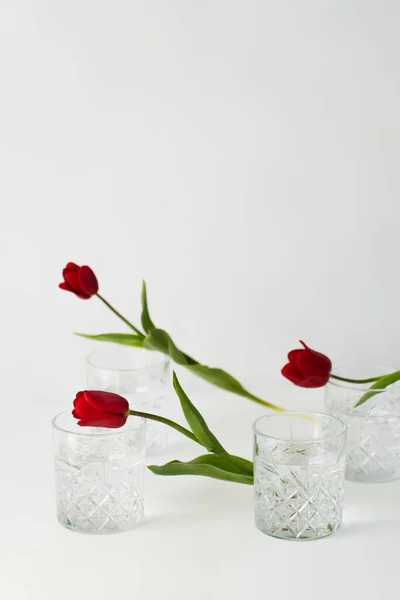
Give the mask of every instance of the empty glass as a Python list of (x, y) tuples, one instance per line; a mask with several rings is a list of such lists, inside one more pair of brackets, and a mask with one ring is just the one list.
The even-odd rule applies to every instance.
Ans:
[[(165, 408), (168, 398), (170, 382), (170, 362), (168, 357), (161, 353), (140, 348), (117, 346), (109, 346), (89, 354), (87, 361), (87, 385), (89, 389), (103, 390), (120, 394), (129, 401), (131, 409), (146, 412), (165, 415)], [(161, 423), (147, 420), (146, 444), (147, 454), (156, 454), (165, 449), (167, 445), (168, 428)]]
[(260, 530), (273, 537), (296, 540), (316, 539), (332, 535), (341, 525), (342, 521), (345, 460), (345, 448), (346, 426), (337, 419), (325, 414), (311, 413), (283, 413), (264, 416), (258, 419), (253, 425), (254, 437), (254, 469), (255, 523)]
[(57, 515), (61, 525), (78, 532), (98, 534), (114, 533), (129, 530), (137, 526), (143, 519), (143, 494), (145, 431), (145, 419), (130, 417), (122, 428), (114, 429), (80, 427), (69, 410), (58, 415), (53, 421), (56, 481)]

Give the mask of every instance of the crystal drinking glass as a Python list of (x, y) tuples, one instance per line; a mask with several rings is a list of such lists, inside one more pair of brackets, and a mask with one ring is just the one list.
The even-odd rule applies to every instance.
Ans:
[[(360, 385), (330, 379), (325, 388), (325, 402), (330, 414), (342, 420), (348, 426), (347, 441), (346, 479), (361, 482), (377, 483), (390, 481), (400, 478), (400, 384), (393, 384), (381, 390), (358, 407), (355, 406), (371, 385), (371, 383)], [(380, 369), (374, 368), (361, 369), (354, 367), (339, 371), (334, 370), (334, 374), (351, 374), (358, 379), (368, 376), (393, 372), (393, 368)]]
[(60, 524), (76, 532), (99, 534), (115, 533), (132, 529), (143, 521), (143, 489), (145, 441), (145, 419), (130, 416), (123, 428), (115, 429), (80, 427), (69, 411), (59, 414), (53, 421), (56, 481), (57, 514)]
[[(126, 398), (133, 410), (165, 415), (165, 407), (169, 398), (170, 380), (170, 361), (168, 357), (161, 353), (140, 348), (117, 346), (111, 346), (95, 351), (87, 357), (87, 383), (88, 389), (109, 391), (117, 393)], [(147, 454), (154, 455), (165, 449), (167, 445), (167, 427), (161, 423), (147, 420), (146, 444)]]
[(264, 416), (258, 419), (253, 425), (254, 437), (254, 468), (255, 524), (263, 532), (274, 537), (293, 540), (316, 539), (331, 535), (341, 526), (342, 520), (345, 461), (345, 448), (346, 426), (337, 419), (325, 414), (311, 413), (283, 413)]

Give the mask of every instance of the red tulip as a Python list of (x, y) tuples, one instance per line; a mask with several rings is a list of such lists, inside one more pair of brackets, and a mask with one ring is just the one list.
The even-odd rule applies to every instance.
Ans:
[(99, 288), (97, 279), (91, 268), (87, 266), (82, 266), (80, 267), (74, 263), (70, 262), (63, 270), (64, 282), (59, 284), (59, 288), (72, 292), (81, 299), (88, 299), (97, 293)]
[(328, 382), (332, 367), (330, 359), (326, 356), (309, 348), (302, 341), (300, 342), (304, 347), (304, 349), (296, 349), (289, 352), (288, 357), (289, 363), (284, 366), (282, 370), (282, 375), (298, 386), (308, 388), (316, 388), (324, 386)]
[(126, 399), (117, 394), (104, 391), (94, 391), (79, 391), (74, 401), (74, 409), (72, 412), (73, 417), (79, 420), (77, 425), (86, 426), (110, 428), (121, 428), (125, 423), (129, 414), (129, 404)]

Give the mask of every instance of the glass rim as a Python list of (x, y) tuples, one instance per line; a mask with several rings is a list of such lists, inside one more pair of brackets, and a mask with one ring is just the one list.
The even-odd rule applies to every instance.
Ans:
[[(68, 414), (72, 416), (72, 410), (64, 410), (54, 416), (51, 422), (54, 431), (58, 431), (72, 435), (77, 436), (95, 436), (96, 438), (101, 437), (107, 437), (123, 433), (129, 431), (139, 431), (144, 428), (146, 423), (146, 418), (134, 416), (136, 418), (128, 421), (131, 423), (136, 420), (136, 426), (129, 428), (131, 429), (121, 431), (122, 427), (118, 428), (108, 428), (107, 432), (98, 433), (94, 434), (90, 432), (85, 432), (83, 426), (81, 431), (73, 431), (70, 429), (61, 426), (57, 424), (57, 420), (61, 417)], [(77, 420), (73, 423), (77, 424)], [(100, 427), (95, 429), (101, 429)]]
[[(344, 382), (337, 380), (332, 381), (329, 379), (325, 386), (331, 386), (336, 387), (342, 389), (355, 391), (365, 393), (371, 390), (369, 387), (362, 387), (364, 386), (373, 385), (374, 382), (370, 382), (370, 384), (353, 384), (349, 382)], [(390, 386), (382, 388), (374, 388), (371, 391), (378, 393), (390, 391)], [(399, 382), (394, 382), (393, 386), (394, 385)]]
[[(328, 383), (327, 381), (326, 386), (330, 385), (339, 388), (348, 390), (359, 391), (365, 393), (369, 391), (369, 387), (364, 387), (374, 385), (374, 381), (367, 384), (353, 383), (329, 378)], [(382, 365), (372, 365), (371, 368), (381, 369), (385, 369), (386, 373), (382, 373), (382, 377), (388, 374), (395, 372), (396, 370), (400, 370), (395, 367), (386, 366)], [(357, 363), (347, 363), (349, 364), (342, 365), (332, 370), (332, 375), (339, 375), (340, 371), (348, 366), (357, 365)], [(379, 392), (383, 392), (388, 391), (388, 386), (383, 388), (374, 388), (374, 391)], [(399, 384), (400, 382), (393, 382), (395, 383), (390, 385), (394, 385)]]
[[(287, 411), (274, 414), (260, 416), (253, 422), (252, 427), (254, 434), (258, 435), (258, 436), (282, 442), (288, 442), (292, 441), (296, 443), (313, 444), (320, 443), (324, 440), (332, 438), (338, 439), (345, 435), (347, 431), (347, 425), (338, 418), (327, 413), (323, 413), (314, 411), (302, 411), (298, 412), (292, 411)], [(259, 430), (258, 425), (260, 421), (273, 419), (280, 417), (291, 417), (320, 418), (322, 417), (331, 421), (337, 422), (340, 426), (340, 430), (337, 434), (332, 433), (316, 438), (307, 438), (305, 439), (301, 438), (293, 440), (275, 435), (266, 434)]]
[[(166, 355), (161, 352), (152, 350), (148, 350), (144, 348), (136, 348), (132, 346), (129, 346), (130, 349), (148, 352), (156, 353), (160, 355), (160, 361), (154, 364), (141, 367), (127, 367), (127, 368), (103, 366), (92, 362), (94, 356), (107, 351), (107, 349), (100, 349), (92, 351), (89, 355), (87, 355), (85, 360), (87, 365), (93, 368), (98, 369), (119, 372), (138, 372), (160, 367), (160, 366), (170, 364), (170, 357)], [(110, 349), (109, 352), (121, 350), (121, 347), (115, 348)]]

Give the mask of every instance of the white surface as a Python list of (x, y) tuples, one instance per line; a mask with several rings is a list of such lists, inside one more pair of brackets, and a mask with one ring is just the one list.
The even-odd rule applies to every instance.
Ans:
[[(93, 346), (71, 336), (71, 331), (103, 332), (125, 330), (96, 300), (83, 302), (57, 289), (61, 269), (68, 260), (93, 266), (99, 277), (102, 294), (138, 323), (141, 277), (147, 278), (153, 320), (170, 331), (180, 346), (201, 361), (228, 369), (253, 391), (289, 406), (322, 408), (322, 393), (300, 390), (283, 381), (279, 372), (286, 354), (298, 338), (344, 362), (351, 357), (393, 363), (400, 354), (398, 251), (399, 223), (399, 4), (395, 1), (227, 0), (131, 0), (101, 1), (2, 0), (0, 8), (1, 92), (0, 100), (1, 276), (2, 388), (1, 475), (1, 596), (8, 600), (136, 595), (141, 598), (236, 597), (253, 594), (278, 597), (373, 598), (388, 595), (396, 579), (400, 484), (371, 487), (348, 485), (345, 529), (333, 538), (313, 544), (293, 544), (271, 540), (257, 532), (252, 523), (251, 489), (194, 478), (158, 479), (149, 475), (147, 499), (148, 524), (131, 534), (105, 538), (80, 537), (58, 527), (54, 520), (50, 417), (70, 404), (76, 390), (85, 386), (83, 359)], [(216, 424), (223, 439), (250, 449), (250, 422), (259, 410), (240, 399), (219, 393), (209, 406), (210, 388), (188, 378), (188, 391)]]
[[(76, 534), (62, 528), (55, 521), (53, 479), (48, 423), (51, 408), (39, 412), (31, 423), (23, 421), (14, 437), (22, 438), (26, 446), (8, 443), (13, 461), (6, 460), (2, 472), (2, 542), (0, 550), (1, 596), (11, 600), (132, 597), (152, 600), (157, 597), (182, 599), (264, 597), (309, 599), (322, 597), (328, 600), (362, 598), (391, 597), (398, 584), (397, 550), (400, 533), (399, 505), (400, 501), (400, 482), (383, 485), (346, 484), (346, 505), (343, 529), (330, 538), (313, 542), (288, 542), (269, 538), (258, 531), (253, 523), (252, 487), (193, 477), (158, 477), (148, 472), (146, 484), (146, 523), (134, 531), (111, 536), (91, 536)], [(249, 424), (261, 412), (256, 406), (227, 395), (212, 395), (207, 398), (196, 392), (192, 397), (208, 419), (213, 430), (230, 450), (244, 456), (251, 455), (251, 438)], [(168, 455), (151, 462), (160, 464), (166, 460), (190, 458), (202, 453), (200, 448), (178, 437), (173, 437)]]

